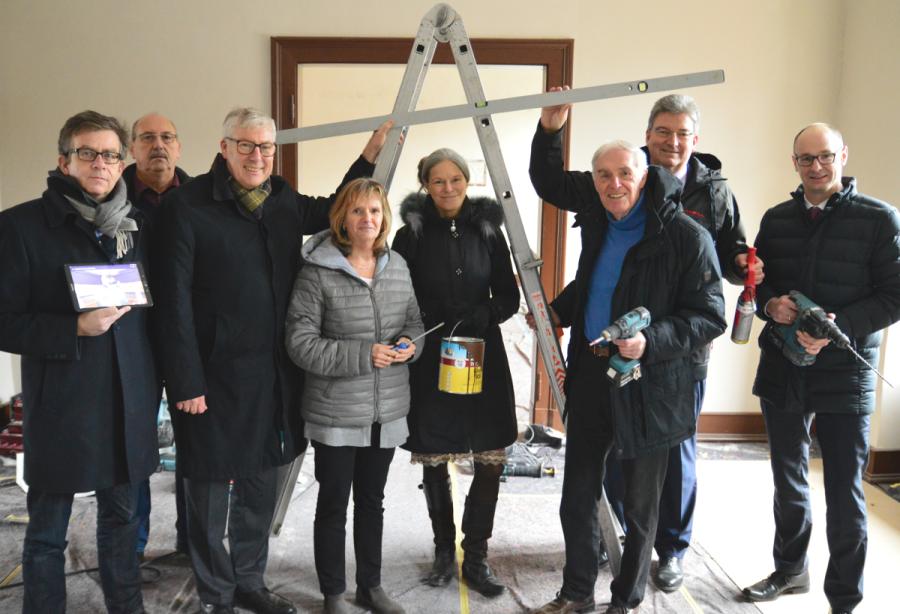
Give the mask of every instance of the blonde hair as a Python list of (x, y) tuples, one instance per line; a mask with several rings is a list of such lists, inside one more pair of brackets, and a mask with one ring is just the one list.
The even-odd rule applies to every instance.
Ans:
[(347, 183), (339, 192), (329, 214), (331, 237), (333, 244), (345, 254), (350, 253), (351, 243), (344, 225), (348, 210), (355, 204), (361, 200), (377, 196), (382, 206), (382, 221), (381, 228), (373, 246), (373, 252), (378, 253), (386, 250), (387, 236), (390, 231), (392, 215), (385, 188), (378, 182), (370, 178), (358, 178)]

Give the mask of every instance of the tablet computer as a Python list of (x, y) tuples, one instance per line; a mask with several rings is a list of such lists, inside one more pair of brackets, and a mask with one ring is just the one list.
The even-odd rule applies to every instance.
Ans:
[(140, 262), (117, 264), (69, 264), (64, 266), (75, 310), (81, 312), (104, 307), (121, 306), (145, 307), (153, 305), (149, 287)]

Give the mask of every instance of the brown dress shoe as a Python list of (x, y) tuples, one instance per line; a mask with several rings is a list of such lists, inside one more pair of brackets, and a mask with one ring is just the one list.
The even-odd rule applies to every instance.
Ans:
[(595, 602), (592, 595), (582, 600), (570, 600), (558, 593), (555, 599), (545, 604), (540, 608), (532, 612), (532, 614), (581, 614), (595, 611)]

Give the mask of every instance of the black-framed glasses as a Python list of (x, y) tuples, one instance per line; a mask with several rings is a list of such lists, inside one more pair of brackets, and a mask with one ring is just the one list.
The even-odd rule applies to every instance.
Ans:
[(799, 166), (808, 167), (812, 165), (814, 161), (818, 160), (821, 165), (831, 165), (834, 161), (837, 155), (834, 151), (827, 153), (823, 153), (815, 155), (810, 155), (806, 154), (802, 155), (795, 155), (794, 158)]
[(259, 147), (260, 153), (264, 157), (273, 157), (276, 151), (276, 144), (271, 142), (256, 143), (248, 140), (240, 140), (229, 137), (225, 137), (226, 140), (234, 142), (239, 153), (243, 155), (251, 155), (255, 149)]
[(177, 134), (169, 132), (158, 133), (150, 132), (139, 134), (137, 138), (143, 143), (149, 145), (154, 144), (158, 137), (164, 144), (168, 145), (173, 143), (178, 139)]
[(679, 140), (684, 141), (692, 137), (694, 133), (688, 130), (680, 130), (674, 131), (661, 127), (653, 128), (653, 133), (657, 136), (664, 139), (668, 139), (675, 135)]
[(108, 164), (114, 164), (122, 160), (122, 153), (115, 151), (107, 151), (99, 152), (90, 148), (84, 147), (70, 150), (66, 154), (75, 154), (79, 160), (87, 162), (93, 162), (98, 156), (102, 157), (103, 161)]

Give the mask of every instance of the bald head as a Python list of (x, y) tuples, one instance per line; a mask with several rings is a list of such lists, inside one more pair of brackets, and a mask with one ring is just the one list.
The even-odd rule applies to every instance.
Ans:
[(181, 147), (174, 123), (166, 117), (157, 113), (149, 113), (136, 120), (132, 127), (132, 139), (131, 152), (136, 164), (138, 176), (140, 180), (160, 193), (172, 183), (176, 166), (181, 154)]
[(827, 200), (831, 195), (840, 191), (843, 187), (841, 179), (848, 155), (848, 148), (844, 144), (842, 135), (836, 128), (824, 123), (814, 123), (804, 128), (795, 136), (793, 148), (793, 164), (801, 179), (806, 199), (813, 204), (819, 204)]
[(839, 130), (829, 124), (822, 122), (815, 122), (801, 129), (795, 136), (794, 141), (794, 145), (796, 149), (797, 140), (807, 131), (826, 132), (836, 136), (843, 144), (843, 137)]

